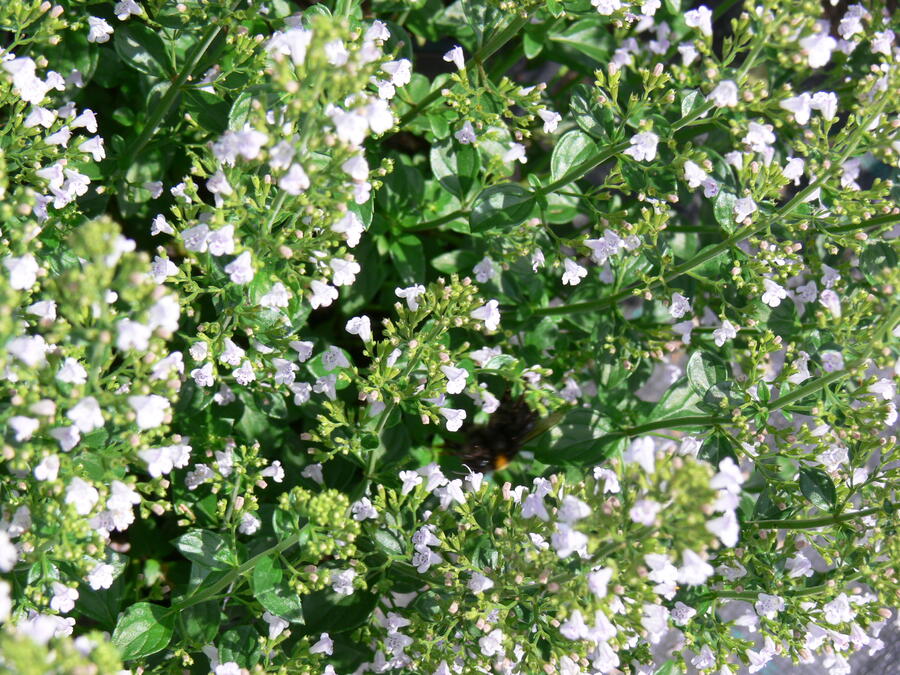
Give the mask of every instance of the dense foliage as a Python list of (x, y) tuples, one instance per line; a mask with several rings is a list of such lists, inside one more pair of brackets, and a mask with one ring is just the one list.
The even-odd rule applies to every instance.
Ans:
[(880, 649), (878, 634), (898, 604), (896, 381), (900, 374), (896, 177), (900, 163), (900, 48), (888, 4), (769, 0), (689, 6), (676, 0), (398, 0), (62, 1), (6, 0), (0, 4), (0, 426), (0, 671), (20, 673), (209, 673), (603, 673), (758, 672), (776, 655), (846, 674), (851, 651)]

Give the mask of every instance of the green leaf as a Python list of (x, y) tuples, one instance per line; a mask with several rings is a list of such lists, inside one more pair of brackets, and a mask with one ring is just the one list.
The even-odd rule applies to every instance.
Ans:
[(716, 196), (714, 203), (714, 215), (716, 220), (726, 232), (731, 233), (736, 228), (734, 208), (737, 198), (734, 194), (723, 191)]
[(799, 482), (801, 492), (813, 505), (823, 510), (831, 510), (836, 504), (836, 490), (832, 479), (820, 469), (804, 467), (800, 469)]
[(226, 540), (216, 533), (204, 530), (192, 530), (172, 541), (176, 548), (188, 559), (197, 562), (214, 570), (228, 570), (236, 564), (235, 556)]
[(425, 277), (425, 263), (422, 242), (415, 235), (404, 235), (393, 242), (389, 250), (391, 258), (398, 273), (405, 283), (412, 284)]
[(116, 26), (114, 37), (114, 47), (123, 62), (136, 70), (155, 77), (163, 78), (168, 75), (166, 50), (164, 44), (157, 33), (144, 25), (136, 22), (130, 22), (126, 24), (120, 24)]
[(719, 358), (713, 355), (696, 350), (690, 357), (686, 366), (686, 376), (691, 387), (698, 396), (703, 397), (713, 385), (725, 381), (728, 376), (727, 368)]
[(611, 135), (615, 129), (615, 119), (612, 110), (597, 103), (595, 91), (583, 83), (574, 88), (569, 100), (570, 111), (579, 127), (596, 138), (602, 139), (608, 142)]
[(596, 18), (592, 17), (578, 21), (562, 32), (550, 35), (550, 40), (570, 46), (598, 62), (605, 62), (609, 58), (608, 37), (603, 23)]
[(898, 261), (898, 257), (894, 246), (884, 243), (877, 243), (867, 246), (860, 256), (859, 261), (859, 268), (863, 273), (868, 281), (874, 285), (880, 283), (879, 279), (883, 276), (884, 272), (896, 269)]
[(569, 411), (560, 422), (539, 437), (533, 449), (538, 460), (551, 465), (564, 465), (587, 466), (599, 464), (612, 455), (625, 438), (616, 434), (610, 434), (611, 428), (610, 421), (595, 411), (580, 408)]
[(681, 114), (682, 118), (687, 117), (698, 108), (702, 107), (705, 101), (702, 93), (697, 90), (689, 90), (682, 93), (681, 106)]
[(585, 132), (576, 129), (570, 131), (563, 135), (554, 148), (551, 159), (551, 177), (554, 182), (559, 179), (571, 169), (581, 164), (597, 151), (596, 143)]
[(485, 189), (477, 199), (470, 215), (470, 226), (473, 233), (497, 229), (506, 229), (520, 224), (526, 220), (531, 213), (535, 203), (533, 195), (522, 187), (512, 183), (505, 183)]
[(160, 606), (149, 603), (141, 602), (130, 606), (119, 620), (113, 633), (112, 640), (125, 661), (144, 657), (155, 653), (163, 649), (169, 644), (174, 630), (175, 614)]
[(303, 610), (307, 625), (311, 626), (317, 635), (321, 632), (340, 633), (349, 631), (363, 624), (369, 617), (377, 602), (377, 596), (367, 591), (356, 590), (349, 596), (339, 595), (329, 590), (325, 590), (303, 596), (302, 600)]
[(711, 463), (714, 467), (718, 467), (720, 462), (726, 458), (731, 458), (737, 464), (738, 460), (731, 442), (724, 435), (716, 433), (705, 440), (698, 453), (698, 457)]
[(283, 571), (276, 557), (272, 556), (265, 556), (258, 561), (253, 570), (252, 579), (252, 585), (254, 596), (264, 608), (273, 614), (293, 623), (304, 624), (304, 616), (300, 598), (284, 578)]
[(698, 406), (701, 398), (689, 384), (685, 378), (681, 378), (668, 389), (652, 410), (648, 417), (649, 420), (662, 420), (668, 418), (690, 415), (700, 415), (704, 413)]
[(211, 643), (219, 633), (221, 618), (218, 600), (211, 600), (206, 602), (199, 603), (184, 610), (181, 615), (180, 629), (185, 637), (194, 642), (205, 644)]
[(760, 494), (756, 502), (753, 513), (753, 520), (770, 520), (782, 518), (785, 512), (778, 508), (773, 498), (775, 494), (772, 488), (767, 486)]
[(654, 675), (682, 675), (682, 670), (677, 666), (677, 662), (674, 660), (668, 660), (659, 668), (655, 671)]
[(481, 168), (481, 159), (477, 148), (471, 144), (462, 144), (454, 140), (447, 139), (432, 146), (430, 153), (430, 160), (432, 171), (442, 186), (460, 199), (464, 199), (475, 189), (479, 186), (478, 174)]
[(226, 632), (219, 639), (217, 645), (221, 662), (235, 662), (240, 666), (252, 670), (262, 657), (259, 641), (261, 636), (252, 626), (243, 625)]

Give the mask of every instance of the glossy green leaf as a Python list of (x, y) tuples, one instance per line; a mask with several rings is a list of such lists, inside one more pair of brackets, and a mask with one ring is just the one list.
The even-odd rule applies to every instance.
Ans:
[(725, 231), (729, 233), (733, 232), (736, 226), (734, 208), (737, 198), (734, 194), (723, 191), (716, 196), (714, 203), (714, 215), (716, 220), (722, 227)]
[(685, 368), (687, 380), (696, 394), (701, 397), (705, 396), (710, 387), (725, 380), (728, 376), (727, 368), (719, 357), (700, 351), (695, 351), (689, 358)]
[(141, 23), (134, 21), (126, 23), (121, 23), (116, 26), (113, 41), (115, 49), (124, 63), (140, 72), (157, 77), (166, 77), (168, 72), (166, 50), (165, 46), (157, 33)]
[(534, 196), (529, 192), (520, 186), (512, 183), (504, 183), (487, 189), (481, 193), (477, 199), (470, 215), (470, 225), (472, 232), (484, 232), (490, 230), (502, 229), (507, 230), (526, 221), (535, 205)]
[(823, 510), (831, 510), (836, 504), (836, 488), (831, 478), (821, 469), (806, 467), (802, 467), (799, 474), (799, 484), (802, 493), (813, 505)]
[(236, 564), (235, 556), (229, 545), (222, 536), (213, 532), (202, 530), (192, 530), (172, 541), (176, 548), (187, 558), (215, 570), (228, 570)]
[(676, 382), (665, 392), (647, 418), (653, 420), (694, 415), (701, 415), (703, 411), (697, 406), (703, 398), (695, 392), (685, 378), (681, 378)]
[(561, 32), (550, 35), (550, 40), (569, 46), (599, 62), (604, 62), (609, 58), (608, 39), (605, 27), (598, 17), (591, 17), (576, 22)]
[(142, 602), (129, 606), (118, 622), (112, 636), (113, 643), (119, 650), (124, 661), (138, 659), (158, 652), (168, 646), (174, 631), (175, 613), (163, 607), (149, 603)]
[(293, 623), (301, 624), (305, 621), (300, 598), (287, 582), (280, 564), (275, 556), (265, 556), (258, 561), (254, 567), (251, 580), (254, 596), (264, 608), (273, 614)]
[(462, 144), (453, 139), (447, 139), (432, 146), (430, 153), (430, 160), (432, 171), (442, 186), (462, 200), (479, 186), (478, 176), (481, 168), (481, 161), (478, 149), (472, 144)]
[(561, 137), (555, 146), (551, 158), (551, 177), (554, 181), (559, 179), (572, 169), (583, 163), (598, 150), (596, 144), (588, 134), (580, 130), (571, 130)]

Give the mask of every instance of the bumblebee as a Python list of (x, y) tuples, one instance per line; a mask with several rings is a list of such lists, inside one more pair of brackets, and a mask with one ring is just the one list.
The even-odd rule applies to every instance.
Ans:
[(556, 424), (563, 415), (558, 412), (543, 420), (527, 406), (523, 397), (512, 399), (507, 391), (502, 400), (499, 407), (491, 416), (487, 424), (473, 427), (466, 431), (466, 439), (459, 453), (462, 462), (474, 471), (484, 473), (505, 468), (524, 445)]

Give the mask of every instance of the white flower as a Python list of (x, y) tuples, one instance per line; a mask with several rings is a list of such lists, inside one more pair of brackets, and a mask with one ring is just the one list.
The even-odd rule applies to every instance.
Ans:
[(795, 119), (798, 124), (803, 125), (807, 124), (810, 118), (812, 106), (811, 107), (812, 98), (809, 93), (804, 92), (798, 96), (786, 98), (779, 103), (780, 107), (793, 113)]
[(338, 292), (336, 288), (324, 282), (314, 279), (311, 283), (312, 297), (309, 299), (313, 309), (330, 306), (334, 300), (338, 298)]
[(795, 557), (788, 560), (785, 564), (785, 569), (789, 571), (789, 577), (793, 578), (801, 576), (805, 577), (809, 577), (813, 575), (815, 571), (812, 567), (810, 560), (806, 556), (799, 552)]
[(419, 306), (418, 297), (425, 293), (426, 289), (423, 285), (415, 285), (405, 288), (395, 288), (395, 295), (406, 300), (409, 310), (416, 311)]
[(712, 11), (703, 4), (699, 7), (685, 12), (684, 19), (687, 26), (699, 29), (703, 35), (712, 36)]
[(16, 415), (8, 419), (8, 423), (10, 427), (14, 432), (15, 441), (20, 443), (29, 440), (40, 425), (39, 420), (25, 416)]
[(811, 108), (820, 112), (824, 120), (829, 121), (833, 120), (837, 114), (838, 99), (835, 93), (831, 92), (818, 92), (811, 97)]
[(104, 43), (108, 41), (115, 30), (104, 19), (91, 16), (88, 19), (89, 31), (87, 41), (93, 43)]
[(11, 256), (4, 259), (3, 263), (9, 273), (9, 278), (10, 286), (15, 290), (28, 290), (36, 283), (39, 266), (31, 253), (17, 258)]
[(490, 658), (490, 657), (504, 653), (503, 643), (504, 635), (500, 629), (495, 629), (487, 635), (479, 639), (479, 647), (483, 656)]
[(659, 503), (649, 499), (639, 499), (629, 511), (629, 517), (634, 522), (648, 526), (653, 526), (657, 515), (662, 507)]
[(536, 112), (543, 122), (543, 129), (544, 133), (553, 133), (562, 119), (562, 117), (559, 113), (543, 108)]
[(0, 571), (5, 572), (10, 572), (14, 567), (18, 559), (18, 552), (16, 547), (11, 541), (9, 537), (5, 531), (0, 530)]
[(34, 336), (27, 335), (9, 340), (6, 345), (6, 350), (18, 360), (30, 368), (41, 367), (47, 365), (46, 353), (51, 349), (42, 336), (38, 335)]
[(121, 21), (125, 21), (132, 15), (140, 16), (142, 10), (139, 4), (133, 0), (121, 0), (115, 4), (113, 10), (117, 17)]
[(239, 284), (246, 284), (253, 280), (254, 274), (250, 252), (245, 251), (227, 265), (225, 266), (224, 270), (229, 276), (232, 283)]
[(836, 40), (827, 34), (827, 29), (818, 33), (804, 38), (799, 41), (799, 45), (807, 53), (808, 65), (812, 68), (820, 68), (824, 66), (829, 62), (831, 55), (837, 44)]
[(677, 600), (674, 607), (671, 611), (671, 617), (676, 624), (682, 626), (689, 622), (692, 617), (696, 615), (697, 611), (693, 608)]
[(698, 554), (691, 550), (687, 549), (682, 551), (682, 559), (683, 563), (682, 567), (678, 568), (678, 582), (691, 586), (700, 585), (704, 584), (707, 578), (713, 575), (714, 571), (713, 567), (701, 558)]
[(471, 312), (470, 316), (475, 319), (483, 321), (486, 329), (490, 331), (496, 330), (499, 326), (500, 320), (499, 302), (492, 299), (485, 304)]
[(829, 311), (833, 315), (839, 319), (842, 313), (840, 299), (837, 293), (831, 289), (824, 289), (819, 296), (819, 303)]
[(453, 432), (458, 431), (461, 427), (463, 422), (466, 418), (467, 414), (464, 409), (440, 408), (439, 412), (446, 420), (446, 426), (447, 430)]
[(423, 479), (421, 475), (415, 471), (400, 471), (399, 476), (402, 482), (401, 493), (402, 495), (406, 495), (423, 482)]
[(65, 504), (74, 504), (76, 512), (80, 515), (87, 515), (99, 499), (99, 492), (91, 484), (77, 477), (73, 477), (66, 490)]
[(571, 495), (566, 495), (561, 505), (558, 510), (557, 515), (559, 520), (569, 525), (573, 525), (577, 521), (587, 517), (591, 514), (591, 508), (584, 502)]
[(470, 121), (465, 121), (460, 129), (454, 133), (454, 137), (462, 144), (469, 144), (474, 143), (477, 137), (476, 136), (475, 131)]
[(289, 622), (267, 611), (265, 611), (262, 617), (264, 621), (268, 624), (268, 629), (269, 639), (273, 640), (279, 636), (289, 625)]
[(713, 331), (713, 336), (715, 344), (720, 347), (728, 340), (734, 339), (738, 333), (736, 329), (726, 318), (720, 327)]
[(764, 593), (760, 593), (754, 606), (758, 615), (766, 618), (773, 619), (779, 612), (783, 611), (785, 607), (785, 603), (784, 599), (776, 595), (771, 595)]
[(339, 595), (351, 595), (353, 592), (353, 581), (357, 573), (352, 569), (348, 569), (336, 573), (332, 573), (331, 578), (332, 589)]
[(399, 60), (387, 62), (382, 65), (382, 70), (390, 76), (392, 84), (397, 87), (402, 87), (410, 82), (412, 71), (412, 65), (410, 61), (406, 59), (399, 59)]
[(321, 633), (319, 640), (309, 649), (311, 654), (323, 653), (329, 656), (333, 654), (333, 642), (328, 633)]
[(672, 296), (671, 303), (669, 307), (669, 313), (674, 318), (680, 318), (691, 309), (689, 299), (676, 291)]
[(448, 394), (457, 394), (462, 392), (465, 387), (467, 378), (469, 374), (467, 370), (463, 368), (459, 368), (451, 366), (441, 366), (441, 370), (447, 378), (447, 383), (446, 390)]
[(658, 136), (651, 132), (641, 132), (631, 137), (630, 142), (630, 147), (624, 151), (624, 154), (631, 156), (637, 161), (652, 161), (656, 156), (657, 145), (659, 140)]
[(805, 161), (801, 158), (790, 158), (785, 166), (782, 170), (782, 175), (787, 179), (793, 181), (795, 185), (799, 185), (801, 177), (802, 178), (805, 166)]
[(827, 622), (832, 625), (851, 622), (855, 618), (857, 613), (852, 608), (847, 595), (842, 592), (838, 597), (823, 606), (824, 615)]
[(371, 323), (368, 316), (363, 315), (358, 317), (353, 317), (347, 322), (345, 327), (348, 333), (359, 336), (364, 342), (370, 342), (372, 339)]
[(338, 258), (334, 258), (328, 263), (333, 272), (332, 283), (336, 286), (348, 286), (353, 284), (361, 269), (360, 265), (352, 260), (347, 260)]
[(50, 601), (50, 608), (61, 613), (66, 613), (72, 610), (79, 595), (78, 591), (58, 582), (53, 582), (53, 596)]
[(266, 45), (268, 53), (272, 55), (280, 55), (289, 56), (294, 65), (302, 65), (305, 61), (307, 49), (312, 39), (313, 35), (312, 31), (299, 28), (293, 28), (283, 32), (276, 32)]
[(738, 103), (738, 98), (739, 90), (737, 84), (731, 80), (723, 80), (713, 89), (707, 97), (707, 100), (713, 101), (714, 105), (719, 108), (726, 107), (735, 107)]
[(115, 570), (112, 565), (104, 563), (100, 563), (89, 573), (87, 579), (88, 583), (93, 590), (109, 589), (113, 583)]
[(640, 623), (647, 632), (647, 641), (651, 644), (657, 644), (668, 631), (668, 623), (669, 613), (668, 609), (660, 605), (646, 604), (643, 607), (643, 615)]
[(235, 369), (232, 374), (238, 384), (244, 386), (256, 380), (256, 376), (252, 366), (249, 360), (244, 360), (239, 368)]
[(736, 220), (741, 222), (753, 213), (757, 211), (757, 205), (749, 196), (736, 200), (733, 208)]
[(640, 465), (646, 473), (650, 474), (654, 473), (655, 467), (655, 445), (652, 437), (647, 436), (634, 439), (623, 454), (623, 461), (626, 463), (636, 463)]
[(517, 160), (523, 164), (527, 162), (527, 159), (524, 146), (520, 143), (515, 142), (511, 144), (509, 149), (503, 156), (502, 161), (505, 163), (515, 162)]
[(498, 270), (493, 261), (486, 256), (473, 268), (477, 282), (482, 283), (486, 283), (497, 275)]
[(564, 260), (564, 273), (562, 277), (562, 281), (563, 285), (578, 285), (583, 278), (587, 275), (587, 269), (579, 265), (569, 257)]
[(762, 302), (772, 308), (778, 307), (787, 296), (787, 291), (779, 284), (769, 279), (763, 279), (764, 290), (762, 297)]
[(462, 48), (458, 44), (449, 51), (443, 55), (443, 60), (446, 62), (452, 62), (458, 70), (463, 70), (465, 67), (465, 62)]
[(52, 481), (56, 480), (60, 466), (60, 461), (58, 455), (48, 455), (42, 459), (40, 463), (34, 469), (33, 474), (36, 480), (41, 481)]
[(71, 420), (79, 431), (83, 433), (88, 433), (96, 429), (104, 426), (104, 421), (101, 409), (97, 400), (93, 397), (85, 397), (74, 406), (66, 413), (66, 417)]
[(363, 497), (351, 505), (351, 512), (354, 520), (360, 522), (369, 519), (373, 519), (378, 517), (378, 513), (374, 506), (369, 498)]
[(144, 396), (130, 396), (127, 401), (136, 414), (136, 422), (139, 428), (144, 429), (150, 429), (158, 427), (164, 422), (166, 415), (169, 410), (170, 404), (166, 398), (155, 394)]

